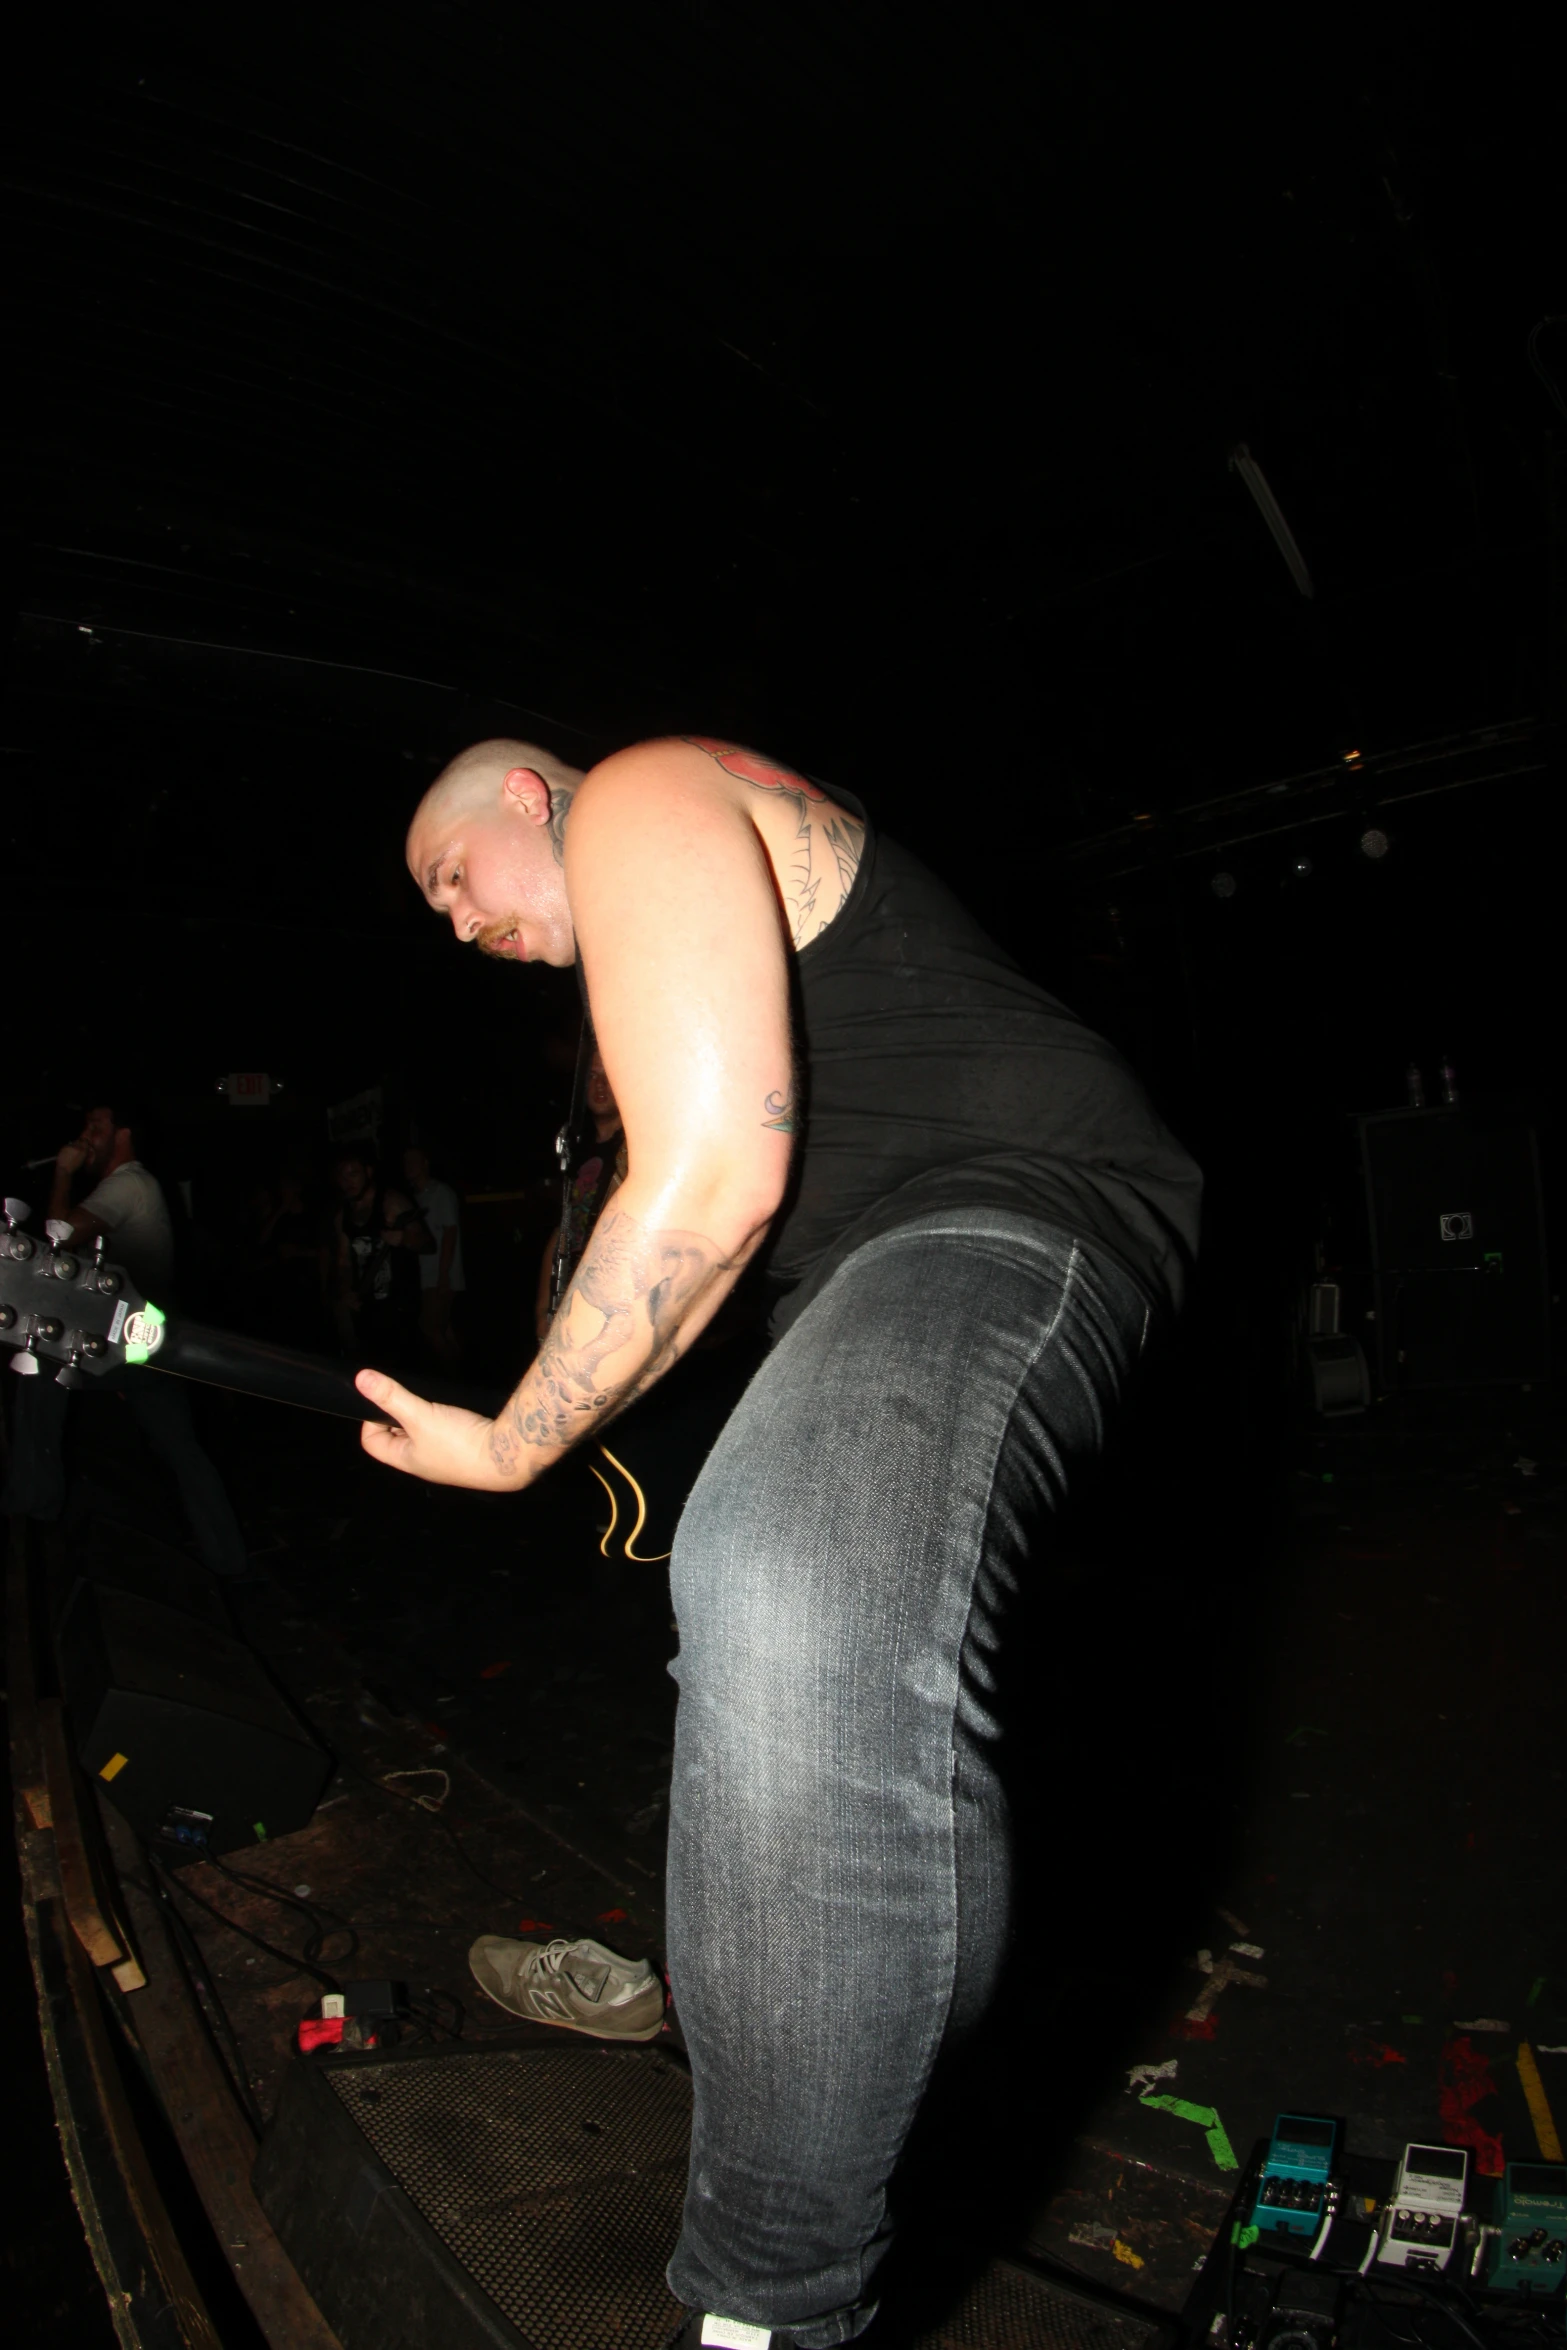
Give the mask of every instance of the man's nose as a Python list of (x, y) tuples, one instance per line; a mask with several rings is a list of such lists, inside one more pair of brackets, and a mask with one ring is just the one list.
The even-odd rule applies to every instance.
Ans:
[(482, 926), (482, 918), (466, 900), (457, 900), (450, 907), (450, 915), (455, 935), (459, 943), (471, 943)]

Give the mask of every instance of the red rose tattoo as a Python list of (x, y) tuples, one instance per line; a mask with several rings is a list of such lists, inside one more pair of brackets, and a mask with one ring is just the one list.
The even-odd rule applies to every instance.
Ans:
[(821, 787), (793, 771), (779, 765), (750, 750), (715, 738), (688, 736), (680, 739), (709, 753), (725, 771), (762, 789), (797, 794), (814, 801), (824, 801), (828, 796)]

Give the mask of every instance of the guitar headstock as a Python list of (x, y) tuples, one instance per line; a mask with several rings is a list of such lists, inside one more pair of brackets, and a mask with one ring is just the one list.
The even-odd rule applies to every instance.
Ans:
[(6, 1198), (0, 1223), (0, 1344), (14, 1350), (9, 1368), (25, 1376), (40, 1376), (46, 1362), (58, 1363), (57, 1382), (68, 1388), (83, 1386), (85, 1378), (149, 1359), (163, 1340), (164, 1315), (142, 1297), (124, 1268), (105, 1260), (101, 1235), (95, 1247), (85, 1249), (69, 1244), (69, 1227), (51, 1220), (42, 1238), (24, 1228), (32, 1211), (22, 1201)]

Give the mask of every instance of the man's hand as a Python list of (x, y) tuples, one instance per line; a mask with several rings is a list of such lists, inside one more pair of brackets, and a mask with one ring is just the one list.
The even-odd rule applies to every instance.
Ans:
[(385, 1374), (367, 1368), (356, 1373), (355, 1384), (360, 1393), (389, 1415), (392, 1425), (365, 1423), (362, 1428), (362, 1447), (379, 1462), (434, 1483), (495, 1492), (511, 1491), (530, 1481), (525, 1458), (508, 1471), (498, 1467), (491, 1451), (492, 1420), (457, 1407), (432, 1403), (409, 1391)]
[(68, 1176), (75, 1173), (86, 1162), (87, 1150), (79, 1140), (63, 1145), (56, 1154), (55, 1167), (58, 1174)]

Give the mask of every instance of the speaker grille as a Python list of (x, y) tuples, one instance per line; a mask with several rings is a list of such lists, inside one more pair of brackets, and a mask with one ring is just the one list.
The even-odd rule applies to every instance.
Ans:
[(654, 2054), (572, 2047), (454, 2054), (440, 2062), (357, 2063), (326, 2070), (331, 2086), (384, 2165), (463, 2268), (537, 2350), (581, 2350), (586, 2342), (622, 2350), (663, 2350), (682, 2314), (662, 2279), (679, 2230), (690, 2129), (690, 2085), (679, 2068)]

